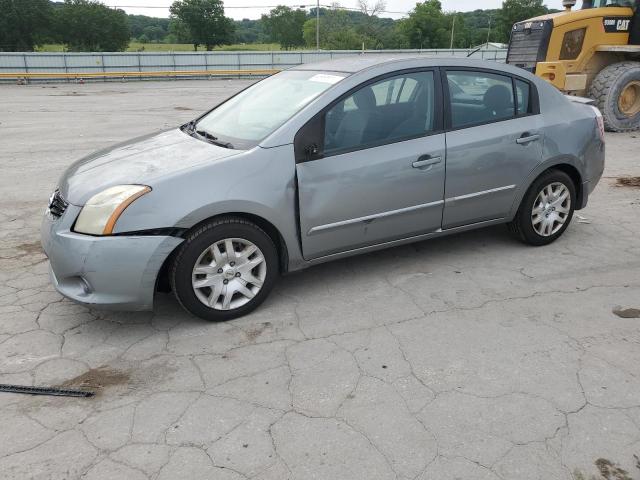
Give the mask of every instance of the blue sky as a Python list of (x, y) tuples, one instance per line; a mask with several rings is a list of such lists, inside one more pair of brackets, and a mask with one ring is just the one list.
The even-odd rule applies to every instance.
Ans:
[[(264, 0), (225, 0), (226, 14), (236, 19), (249, 18), (259, 18), (261, 14), (269, 11), (269, 6), (280, 4), (292, 6), (301, 5), (315, 4), (314, 0)], [(129, 13), (163, 17), (168, 16), (168, 7), (173, 0), (101, 0), (109, 6), (119, 6)], [(499, 8), (503, 0), (441, 0), (445, 10), (467, 11), (482, 8)], [(407, 12), (415, 6), (417, 0), (388, 0), (386, 10), (396, 12)], [(548, 0), (544, 3), (551, 7), (561, 8), (561, 0)], [(338, 3), (345, 7), (356, 7), (356, 0), (344, 0)], [(332, 4), (332, 0), (321, 0), (319, 4), (324, 5)], [(384, 14), (394, 18), (399, 18), (403, 15), (393, 14)], [(256, 6), (266, 6), (262, 8), (243, 8)], [(376, 0), (370, 0), (372, 4)]]

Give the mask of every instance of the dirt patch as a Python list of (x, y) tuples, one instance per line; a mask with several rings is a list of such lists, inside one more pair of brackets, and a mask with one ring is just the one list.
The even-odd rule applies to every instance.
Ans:
[(596, 460), (595, 464), (599, 471), (602, 477), (608, 480), (634, 480), (629, 475), (629, 473), (618, 466), (614, 464), (610, 461), (606, 459), (601, 458)]
[(616, 185), (618, 186), (631, 187), (640, 187), (640, 177), (620, 177), (616, 179)]
[(618, 306), (611, 311), (616, 315), (621, 318), (629, 319), (632, 318), (640, 318), (640, 309), (636, 308), (626, 308)]
[[(600, 475), (587, 475), (578, 470), (574, 471), (573, 476), (575, 480), (634, 480), (634, 478), (625, 470), (618, 465), (607, 459), (599, 458), (594, 463)], [(637, 463), (636, 466), (640, 470), (640, 458), (634, 454), (634, 458)]]
[(267, 328), (271, 327), (271, 323), (269, 322), (264, 322), (258, 326), (247, 331), (246, 333), (247, 339), (251, 342), (255, 341)]
[(22, 252), (24, 256), (38, 254), (44, 254), (40, 241), (35, 241), (28, 243), (23, 243), (16, 246), (16, 248)]
[(71, 388), (69, 387), (94, 389), (99, 390), (107, 387), (127, 384), (131, 375), (127, 372), (112, 369), (108, 367), (98, 367), (100, 368), (92, 369), (76, 377), (67, 381), (60, 385), (61, 388)]

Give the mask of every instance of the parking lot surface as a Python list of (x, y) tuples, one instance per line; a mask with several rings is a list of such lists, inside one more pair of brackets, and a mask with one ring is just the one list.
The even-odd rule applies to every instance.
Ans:
[(433, 479), (577, 479), (622, 467), (630, 478), (639, 478), (640, 434), (640, 318), (628, 309), (640, 308), (640, 188), (616, 186), (617, 177), (640, 175), (640, 134), (608, 134), (607, 168), (600, 186), (561, 239), (550, 246), (536, 249), (517, 242), (500, 226), (325, 264), (282, 279), (267, 302), (252, 315), (226, 323), (211, 324), (185, 314), (169, 294), (159, 294), (154, 313), (122, 313), (91, 311), (62, 298), (49, 285), (47, 261), (39, 245), (39, 220), (60, 174), (70, 163), (90, 152), (139, 135), (179, 125), (250, 82), (219, 80), (13, 86), (0, 85), (0, 384), (94, 387), (99, 393), (91, 399), (39, 397), (0, 393), (0, 478), (5, 479), (318, 479), (322, 480)]

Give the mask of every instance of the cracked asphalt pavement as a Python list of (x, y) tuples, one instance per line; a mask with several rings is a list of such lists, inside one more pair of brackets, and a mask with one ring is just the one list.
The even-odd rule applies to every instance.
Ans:
[(0, 479), (297, 479), (301, 480), (568, 479), (598, 475), (597, 460), (604, 459), (626, 470), (631, 478), (640, 478), (636, 455), (640, 455), (640, 318), (620, 318), (613, 309), (640, 309), (640, 188), (615, 186), (617, 176), (640, 175), (639, 134), (609, 134), (606, 172), (589, 204), (559, 241), (543, 249), (523, 246), (498, 227), (410, 245), (323, 265), (282, 279), (267, 302), (250, 316), (226, 323), (209, 324), (183, 312), (170, 294), (158, 294), (155, 312), (123, 313), (92, 311), (63, 299), (49, 284), (46, 259), (39, 245), (39, 220), (59, 176), (71, 162), (95, 150), (138, 135), (178, 125), (249, 83), (241, 80), (217, 80), (13, 86), (0, 85), (0, 384), (90, 386), (99, 392), (93, 399), (39, 397), (0, 393)]

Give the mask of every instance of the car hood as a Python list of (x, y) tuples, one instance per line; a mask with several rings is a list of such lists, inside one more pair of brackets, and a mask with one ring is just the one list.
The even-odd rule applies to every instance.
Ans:
[(94, 153), (76, 162), (69, 167), (61, 179), (58, 187), (63, 198), (71, 204), (82, 206), (93, 195), (111, 186), (125, 184), (143, 184), (153, 187), (153, 181), (178, 171), (238, 154), (240, 151), (219, 147), (192, 137), (178, 129), (149, 135), (131, 140)]

